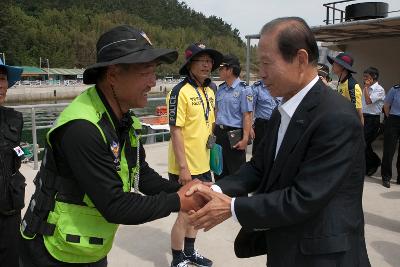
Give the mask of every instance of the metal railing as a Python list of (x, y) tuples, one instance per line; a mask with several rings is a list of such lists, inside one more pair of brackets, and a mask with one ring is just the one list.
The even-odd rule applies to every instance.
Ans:
[[(325, 8), (326, 6), (326, 19), (323, 21), (327, 24), (325, 25), (333, 24), (337, 21), (343, 22), (345, 19), (345, 11), (337, 8), (336, 5), (337, 4), (356, 1), (357, 0), (344, 0), (340, 1), (337, 1), (324, 4), (323, 5)], [(340, 15), (340, 18), (336, 18), (337, 14), (338, 11)], [(330, 19), (330, 15), (332, 14), (332, 19)]]
[[(34, 170), (38, 170), (38, 165), (39, 159), (38, 155), (40, 151), (39, 150), (37, 139), (37, 130), (44, 129), (48, 129), (52, 127), (53, 123), (52, 121), (45, 121), (45, 123), (51, 123), (52, 124), (37, 125), (36, 115), (37, 109), (46, 109), (60, 107), (65, 107), (69, 105), (69, 103), (59, 103), (55, 104), (43, 104), (29, 105), (7, 106), (13, 108), (17, 110), (30, 110), (31, 116), (31, 129), (33, 149)], [(169, 131), (162, 131), (164, 132), (146, 134), (141, 136), (142, 138), (146, 137), (159, 136), (163, 136), (163, 142), (165, 135), (169, 134)], [(155, 101), (165, 100), (165, 98), (148, 98), (148, 102)], [(143, 116), (138, 118), (145, 118), (149, 116)], [(153, 115), (148, 117), (154, 117)]]

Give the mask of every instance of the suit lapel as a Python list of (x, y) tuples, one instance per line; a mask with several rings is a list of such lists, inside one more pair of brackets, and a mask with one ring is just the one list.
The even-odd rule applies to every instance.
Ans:
[(281, 116), (278, 110), (279, 109), (275, 109), (272, 114), (269, 123), (268, 128), (269, 134), (268, 134), (263, 138), (267, 138), (270, 140), (266, 143), (264, 153), (263, 152), (264, 157), (264, 170), (262, 182), (260, 184), (256, 192), (262, 192), (265, 187), (265, 183), (267, 182), (269, 174), (274, 162), (275, 153), (278, 133), (280, 122)]
[(274, 162), (265, 186), (264, 189), (266, 191), (270, 188), (279, 176), (282, 171), (284, 166), (287, 162), (287, 158), (293, 150), (310, 123), (309, 111), (313, 108), (319, 103), (320, 99), (321, 87), (318, 81), (313, 87), (306, 95), (300, 103), (293, 115), (291, 119), (289, 124), (277, 155)]

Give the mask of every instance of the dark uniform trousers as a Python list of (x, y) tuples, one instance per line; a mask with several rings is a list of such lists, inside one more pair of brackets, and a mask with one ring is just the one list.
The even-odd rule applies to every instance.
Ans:
[(16, 214), (12, 215), (6, 215), (0, 214), (0, 234), (1, 238), (0, 243), (0, 266), (15, 267), (19, 266), (18, 260), (19, 248), (19, 240), (18, 236), (20, 235), (19, 230), (19, 225), (21, 218), (20, 211)]
[[(385, 119), (384, 134), (384, 145), (382, 163), (381, 167), (381, 171), (382, 179), (389, 182), (392, 177), (392, 163), (393, 157), (395, 153), (396, 147), (398, 147), (398, 142), (400, 138), (400, 116), (393, 115), (389, 115), (389, 117)], [(397, 171), (399, 176), (399, 162), (396, 163)]]
[(216, 143), (222, 146), (223, 164), (223, 172), (219, 175), (214, 175), (216, 181), (226, 176), (235, 173), (240, 167), (240, 166), (246, 162), (246, 150), (240, 150), (233, 148), (231, 148), (230, 143), (228, 137), (228, 132), (232, 130), (236, 130), (241, 128), (230, 127), (228, 126), (215, 125), (215, 129), (214, 131), (216, 138)]
[(252, 153), (253, 157), (254, 156), (259, 143), (260, 143), (263, 137), (268, 126), (268, 121), (270, 120), (260, 118), (256, 118), (254, 124), (255, 138), (253, 142)]
[(366, 144), (365, 154), (366, 166), (366, 173), (374, 173), (379, 166), (381, 165), (381, 161), (378, 155), (373, 151), (372, 146), (373, 141), (375, 140), (378, 135), (380, 124), (380, 115), (364, 114), (363, 113), (364, 121), (364, 136)]

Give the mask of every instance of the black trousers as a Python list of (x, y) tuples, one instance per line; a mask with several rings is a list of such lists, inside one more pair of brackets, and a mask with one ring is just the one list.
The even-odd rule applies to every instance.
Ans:
[(35, 239), (29, 240), (25, 239), (19, 234), (21, 241), (20, 263), (19, 267), (66, 267), (70, 266), (83, 267), (106, 267), (108, 264), (107, 257), (104, 258), (96, 262), (91, 263), (77, 264), (67, 263), (61, 262), (52, 257), (48, 252), (44, 244), (43, 237), (40, 235), (36, 235)]
[(0, 214), (0, 266), (15, 267), (19, 267), (19, 238), (20, 234), (19, 229), (21, 218), (20, 212), (13, 215), (6, 215)]
[(259, 143), (260, 143), (265, 134), (265, 132), (268, 126), (268, 120), (259, 118), (257, 118), (254, 123), (255, 139), (253, 140), (252, 155), (254, 156)]
[[(389, 117), (385, 119), (384, 132), (384, 145), (382, 162), (381, 169), (382, 180), (390, 181), (392, 177), (392, 163), (396, 148), (398, 147), (398, 142), (400, 138), (400, 116), (393, 115), (389, 115)], [(397, 160), (397, 172), (399, 176), (399, 160)]]
[(238, 150), (230, 147), (230, 145), (227, 132), (232, 130), (239, 129), (237, 128), (229, 127), (225, 127), (222, 130), (217, 124), (214, 131), (216, 138), (216, 143), (222, 146), (223, 162), (223, 172), (219, 175), (214, 175), (216, 181), (228, 175), (235, 173), (240, 167), (240, 166), (246, 162), (246, 150)]
[(366, 166), (366, 173), (373, 172), (381, 165), (381, 161), (378, 155), (373, 151), (372, 144), (375, 140), (378, 135), (380, 124), (380, 116), (376, 115), (364, 114), (364, 136), (366, 144), (365, 154)]

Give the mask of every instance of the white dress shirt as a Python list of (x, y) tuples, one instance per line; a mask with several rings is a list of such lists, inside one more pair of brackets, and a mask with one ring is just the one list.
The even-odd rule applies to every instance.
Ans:
[(380, 115), (382, 113), (382, 109), (384, 104), (385, 95), (385, 91), (383, 87), (376, 82), (368, 88), (368, 92), (370, 96), (372, 102), (371, 104), (367, 104), (365, 100), (365, 94), (362, 95), (362, 112), (366, 114), (376, 115)]
[[(278, 153), (283, 139), (291, 119), (297, 108), (300, 104), (305, 96), (317, 82), (319, 79), (318, 75), (315, 78), (295, 95), (285, 102), (283, 102), (278, 108), (279, 113), (280, 111), (281, 117), (281, 122), (279, 127), (276, 147), (275, 156), (276, 157)], [(232, 198), (231, 205), (231, 209), (232, 217), (234, 221), (238, 222), (235, 212), (234, 206), (235, 198)], [(211, 185), (211, 189), (216, 192), (222, 193), (221, 188), (217, 185)]]

